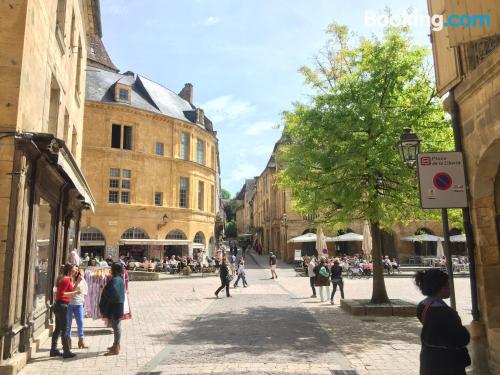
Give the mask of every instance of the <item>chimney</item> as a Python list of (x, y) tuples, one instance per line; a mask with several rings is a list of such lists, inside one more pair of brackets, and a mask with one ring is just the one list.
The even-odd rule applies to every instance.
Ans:
[(204, 110), (200, 108), (196, 108), (196, 123), (201, 125), (204, 126), (205, 124), (204, 120), (205, 118), (204, 114)]
[(193, 85), (190, 83), (186, 83), (183, 89), (180, 91), (179, 96), (185, 100), (192, 104), (193, 96)]

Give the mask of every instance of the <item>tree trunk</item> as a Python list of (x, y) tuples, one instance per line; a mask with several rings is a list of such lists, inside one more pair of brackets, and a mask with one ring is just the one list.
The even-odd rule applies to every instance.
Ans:
[(373, 270), (373, 284), (372, 297), (370, 303), (388, 303), (389, 299), (386, 290), (383, 271), (380, 235), (380, 229), (378, 223), (374, 223), (370, 222), (370, 226), (372, 239), (372, 248)]

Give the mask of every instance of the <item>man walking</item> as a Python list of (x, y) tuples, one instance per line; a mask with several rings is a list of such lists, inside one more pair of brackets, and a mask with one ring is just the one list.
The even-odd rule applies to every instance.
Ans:
[(270, 268), (272, 277), (270, 278), (273, 279), (278, 278), (276, 271), (277, 263), (277, 259), (276, 254), (275, 256), (273, 252), (270, 252), (269, 263)]
[(247, 287), (248, 285), (246, 279), (246, 273), (244, 263), (244, 259), (240, 258), (237, 274), (238, 275), (235, 283), (234, 284), (235, 289), (238, 285), (239, 280), (242, 279), (243, 285), (243, 287)]

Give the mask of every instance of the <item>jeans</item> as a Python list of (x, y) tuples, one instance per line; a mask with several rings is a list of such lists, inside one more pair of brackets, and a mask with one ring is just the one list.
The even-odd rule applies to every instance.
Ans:
[(343, 285), (344, 287), (343, 280), (344, 279), (337, 279), (333, 280), (332, 278), (332, 281), (333, 289), (331, 295), (331, 300), (333, 300), (334, 296), (335, 292), (336, 294), (337, 285), (339, 286), (341, 295), (341, 298), (344, 299), (344, 290)]
[(84, 338), (83, 323), (84, 313), (84, 309), (83, 305), (69, 305), (67, 316), (67, 327), (66, 336), (71, 338), (71, 333), (73, 316), (75, 316), (76, 324), (77, 322), (78, 336), (81, 340)]
[(226, 296), (229, 297), (230, 295), (229, 290), (230, 284), (229, 280), (221, 280), (221, 286), (216, 290), (215, 294), (218, 295), (218, 294), (222, 289), (226, 288)]
[(310, 285), (312, 289), (313, 295), (314, 296), (316, 296), (315, 282), (315, 278), (314, 276), (309, 278), (310, 280)]
[(55, 327), (52, 335), (52, 339), (51, 350), (57, 350), (57, 342), (60, 335), (64, 352), (66, 353), (70, 351), (68, 343), (66, 339), (67, 325), (67, 318), (69, 306), (67, 303), (60, 302), (56, 302), (53, 306), (53, 311), (55, 318)]
[(117, 319), (113, 319), (111, 320), (114, 337), (114, 344), (120, 344), (121, 334), (121, 318)]
[(326, 288), (326, 297), (327, 299), (330, 294), (330, 287), (329, 285), (327, 286), (319, 286), (319, 292), (322, 303), (325, 299), (324, 298), (324, 294), (323, 294)]
[(244, 274), (239, 274), (234, 284), (234, 286), (237, 286), (240, 279), (242, 279), (243, 285), (246, 286), (248, 285), (246, 281), (246, 278)]

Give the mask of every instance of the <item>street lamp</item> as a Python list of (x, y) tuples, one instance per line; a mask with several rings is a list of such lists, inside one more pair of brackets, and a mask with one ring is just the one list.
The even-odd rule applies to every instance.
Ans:
[(403, 162), (409, 165), (414, 165), (417, 159), (417, 155), (419, 152), (420, 140), (416, 134), (412, 132), (411, 128), (405, 128), (402, 134), (398, 143), (398, 147), (401, 158)]
[(158, 230), (165, 226), (166, 225), (167, 225), (169, 219), (167, 214), (165, 213), (162, 218), (162, 222), (161, 224), (157, 224), (157, 228)]

